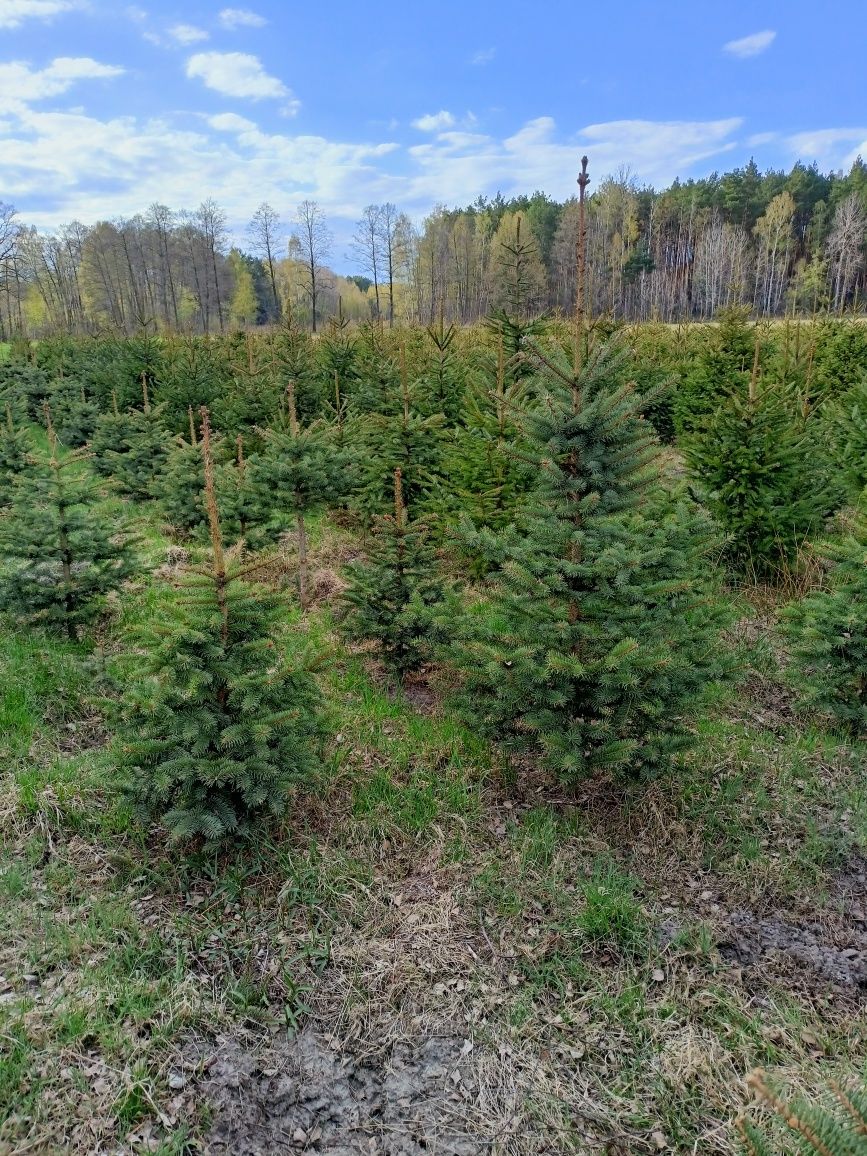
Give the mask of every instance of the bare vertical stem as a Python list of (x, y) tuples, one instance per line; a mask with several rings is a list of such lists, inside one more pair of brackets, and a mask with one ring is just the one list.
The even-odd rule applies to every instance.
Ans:
[(191, 445), (195, 447), (198, 443), (194, 415), (192, 406), (190, 405), (188, 409), (190, 436)]
[(409, 397), (408, 374), (406, 358), (406, 347), (403, 341), (400, 347), (400, 361), (401, 383), (403, 403), (404, 423), (406, 427), (409, 421)]
[(297, 414), (295, 387), (295, 383), (294, 379), (290, 379), (286, 387), (287, 403), (290, 426), (290, 433), (293, 438), (297, 437), (299, 433), (299, 424)]
[(759, 374), (760, 350), (760, 341), (758, 327), (756, 327), (755, 335), (754, 356), (749, 386), (749, 400), (752, 405), (757, 401), (757, 386)]
[[(587, 170), (588, 158), (585, 154), (581, 159), (581, 171), (577, 180), (579, 188), (579, 219), (576, 258), (575, 369), (576, 377), (580, 370), (584, 354), (584, 346), (586, 338), (586, 210), (585, 206), (586, 188), (590, 180)], [(572, 397), (577, 406), (577, 390)]]
[(228, 639), (228, 608), (226, 594), (228, 583), (216, 492), (214, 463), (211, 440), (210, 418), (207, 407), (201, 407), (202, 453), (204, 468), (205, 492), (205, 501), (208, 518), (213, 557), (213, 575), (217, 600), (222, 619), (221, 636), (224, 646)]
[(296, 515), (298, 542), (299, 568), (298, 578), (299, 592), (299, 599), (302, 609), (306, 611), (309, 606), (308, 555), (308, 544), (305, 518), (303, 510), (298, 508)]
[(406, 522), (406, 508), (404, 503), (402, 481), (402, 471), (400, 467), (397, 467), (394, 472), (394, 495), (395, 523), (399, 531), (404, 529)]

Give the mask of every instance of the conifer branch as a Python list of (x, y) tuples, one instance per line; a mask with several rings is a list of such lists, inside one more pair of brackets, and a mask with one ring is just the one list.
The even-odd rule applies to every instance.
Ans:
[(798, 1115), (793, 1106), (785, 1100), (768, 1085), (765, 1074), (761, 1069), (757, 1069), (747, 1079), (748, 1085), (754, 1089), (762, 1100), (783, 1120), (790, 1129), (803, 1137), (815, 1150), (821, 1156), (835, 1156), (815, 1131), (803, 1117)]

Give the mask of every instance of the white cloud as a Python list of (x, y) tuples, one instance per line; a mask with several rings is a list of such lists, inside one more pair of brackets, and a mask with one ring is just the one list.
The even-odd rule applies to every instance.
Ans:
[(743, 59), (755, 56), (765, 51), (773, 42), (778, 34), (773, 30), (764, 30), (745, 37), (727, 42), (723, 47), (723, 51), (738, 58)]
[(473, 66), (482, 66), (492, 61), (496, 54), (496, 47), (492, 47), (480, 50), (474, 54), (470, 61)]
[[(4, 195), (18, 206), (23, 220), (50, 229), (75, 218), (89, 224), (105, 218), (134, 215), (156, 201), (178, 208), (191, 207), (205, 196), (213, 196), (227, 213), (240, 237), (255, 207), (265, 199), (282, 208), (309, 197), (320, 202), (331, 217), (355, 220), (364, 205), (386, 200), (395, 183), (381, 165), (399, 147), (391, 142), (361, 143), (329, 140), (319, 136), (269, 134), (247, 119), (228, 112), (201, 121), (201, 128), (190, 129), (188, 121), (161, 119), (143, 121), (128, 116), (104, 120), (78, 112), (43, 112), (23, 105), (10, 116), (11, 124), (0, 124), (0, 142), (4, 163)], [(41, 211), (28, 206), (40, 201)]]
[(553, 118), (544, 117), (529, 121), (513, 135), (501, 141), (480, 133), (445, 132), (432, 141), (410, 148), (417, 170), (408, 182), (404, 200), (415, 206), (443, 201), (460, 205), (474, 200), (480, 192), (492, 193), (499, 188), (505, 196), (537, 187), (560, 199), (575, 194), (578, 159), (585, 151), (590, 157), (594, 184), (627, 164), (640, 181), (664, 187), (676, 176), (683, 176), (699, 163), (736, 147), (732, 135), (742, 123), (739, 117), (707, 122), (618, 121), (587, 126), (570, 138), (559, 138)]
[(233, 30), (239, 27), (262, 27), (267, 24), (267, 20), (259, 14), (248, 9), (236, 8), (225, 8), (219, 12), (218, 20), (223, 27), (229, 30)]
[(168, 29), (168, 35), (179, 44), (186, 45), (202, 41), (209, 39), (209, 32), (192, 25), (181, 23), (173, 26)]
[(412, 127), (424, 132), (437, 132), (445, 130), (454, 126), (456, 122), (454, 116), (446, 110), (442, 110), (435, 114), (426, 114), (412, 121)]
[(258, 127), (253, 121), (233, 113), (224, 113), (209, 117), (207, 123), (217, 131), (238, 134), (258, 131)]
[(256, 56), (244, 53), (207, 52), (195, 54), (189, 58), (186, 68), (187, 77), (201, 79), (207, 87), (224, 95), (245, 99), (257, 100), (288, 98), (288, 103), (285, 107), (286, 113), (294, 113), (300, 107), (299, 102), (294, 99), (290, 89), (278, 78), (267, 73)]
[(66, 92), (77, 82), (84, 80), (110, 79), (122, 75), (124, 71), (122, 67), (102, 64), (88, 57), (58, 57), (44, 69), (33, 71), (25, 62), (12, 62), (0, 64), (0, 108), (17, 108), (29, 102), (43, 100)]
[(0, 0), (0, 28), (16, 28), (28, 19), (49, 20), (58, 15), (78, 9), (84, 6), (81, 0)]
[[(230, 111), (197, 118), (191, 128), (189, 116), (146, 120), (131, 117), (97, 118), (80, 111), (43, 111), (22, 103), (0, 113), (0, 153), (3, 157), (3, 196), (17, 205), (23, 219), (49, 229), (76, 218), (88, 223), (107, 218), (132, 215), (157, 201), (180, 209), (211, 195), (225, 210), (239, 238), (254, 208), (265, 199), (287, 212), (306, 196), (320, 203), (339, 233), (343, 221), (349, 234), (364, 205), (390, 200), (418, 218), (438, 203), (465, 204), (501, 188), (505, 196), (539, 187), (560, 199), (575, 193), (578, 158), (584, 150), (590, 155), (594, 188), (606, 174), (628, 163), (639, 180), (661, 185), (733, 147), (740, 121), (678, 122), (621, 121), (587, 126), (574, 136), (561, 134), (550, 117), (529, 121), (506, 139), (454, 127), (407, 149), (385, 138), (362, 143), (264, 130), (253, 120)], [(0, 86), (11, 81), (0, 73)]]
[(774, 132), (761, 132), (753, 134), (747, 138), (746, 142), (749, 147), (759, 147), (777, 140), (778, 134)]
[(802, 132), (789, 136), (786, 142), (795, 158), (808, 163), (815, 161), (824, 169), (849, 169), (858, 156), (867, 157), (867, 127), (853, 127), (851, 128), (831, 128)]

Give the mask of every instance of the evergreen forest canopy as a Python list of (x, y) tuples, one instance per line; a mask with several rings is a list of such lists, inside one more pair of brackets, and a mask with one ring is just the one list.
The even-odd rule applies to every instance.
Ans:
[[(155, 204), (139, 216), (87, 226), (75, 221), (51, 235), (26, 227), (26, 214), (0, 202), (0, 338), (68, 333), (164, 331), (213, 333), (277, 322), (290, 311), (298, 323), (317, 330), (331, 316), (430, 324), (442, 315), (446, 322), (471, 323), (506, 305), (520, 316), (574, 308), (578, 199), (560, 203), (539, 191), (530, 196), (483, 198), (464, 208), (438, 207), (417, 227), (399, 207), (387, 202), (365, 208), (352, 241), (351, 258), (358, 272), (348, 277), (336, 276), (330, 267), (339, 256), (326, 215), (317, 203), (305, 200), (291, 218), (266, 203), (257, 208), (241, 245), (231, 245), (225, 212), (211, 199), (189, 212)], [(760, 317), (863, 312), (867, 277), (867, 165), (859, 158), (848, 173), (821, 173), (815, 165), (761, 173), (755, 163), (698, 180), (678, 181), (662, 192), (640, 187), (627, 171), (589, 186), (587, 242), (587, 304), (592, 315), (630, 321), (710, 319), (726, 308), (745, 306)]]

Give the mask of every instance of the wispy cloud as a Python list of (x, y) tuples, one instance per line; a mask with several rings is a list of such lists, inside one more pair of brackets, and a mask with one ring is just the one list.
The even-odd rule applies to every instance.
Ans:
[(770, 47), (778, 34), (773, 30), (764, 30), (739, 39), (732, 40), (723, 45), (723, 51), (730, 55), (743, 59), (749, 58), (760, 54)]
[(58, 57), (42, 70), (33, 70), (25, 62), (12, 62), (0, 64), (0, 108), (17, 107), (65, 93), (78, 81), (108, 79), (123, 75), (123, 67), (103, 64), (89, 57)]
[(293, 115), (300, 106), (289, 88), (278, 78), (267, 73), (258, 58), (252, 54), (208, 52), (195, 54), (187, 60), (186, 73), (188, 77), (202, 80), (207, 87), (224, 95), (256, 101), (268, 99), (288, 99), (283, 111)]
[(496, 54), (496, 47), (490, 47), (477, 51), (471, 58), (470, 63), (475, 66), (482, 66), (491, 62), (494, 58)]
[(540, 187), (559, 199), (574, 194), (577, 158), (585, 151), (592, 156), (595, 181), (627, 164), (639, 179), (661, 188), (705, 160), (735, 148), (734, 134), (742, 125), (740, 117), (713, 121), (615, 121), (585, 126), (574, 136), (563, 137), (551, 117), (542, 117), (526, 122), (516, 133), (502, 140), (483, 133), (445, 132), (408, 150), (416, 165), (403, 199), (410, 207), (440, 201), (456, 204), (472, 202), (480, 192), (491, 193), (499, 189), (506, 195)]
[(748, 137), (746, 142), (749, 147), (760, 147), (773, 142), (777, 139), (779, 134), (769, 131), (752, 134)]
[(423, 132), (439, 132), (453, 127), (456, 123), (455, 116), (446, 110), (442, 110), (434, 114), (426, 114), (417, 118), (411, 122), (413, 127)]
[(251, 10), (242, 8), (225, 8), (219, 12), (218, 20), (222, 27), (231, 30), (241, 27), (262, 27), (267, 24), (266, 18)]
[(27, 20), (49, 20), (57, 16), (84, 7), (80, 0), (0, 0), (0, 28), (16, 28)]
[[(586, 149), (592, 156), (595, 181), (628, 163), (639, 179), (660, 186), (691, 171), (694, 165), (732, 149), (740, 120), (678, 122), (620, 121), (586, 126), (574, 135), (561, 133), (551, 117), (528, 121), (506, 138), (454, 128), (428, 138), (409, 150), (384, 137), (363, 143), (311, 135), (269, 131), (250, 119), (228, 110), (191, 121), (189, 117), (96, 117), (77, 110), (41, 110), (22, 103), (7, 114), (8, 127), (3, 134), (4, 195), (17, 203), (28, 221), (52, 228), (75, 218), (89, 223), (110, 215), (129, 216), (155, 201), (181, 208), (212, 194), (241, 232), (255, 206), (267, 199), (278, 205), (308, 197), (318, 201), (336, 224), (356, 220), (364, 205), (392, 199), (415, 217), (424, 216), (437, 202), (469, 203), (481, 193), (511, 193), (542, 187), (560, 199), (574, 193), (576, 160)], [(93, 62), (55, 68), (58, 81), (104, 68)], [(0, 73), (0, 92), (23, 78)]]
[(209, 39), (209, 33), (205, 30), (189, 24), (181, 23), (173, 26), (168, 29), (168, 35), (175, 41), (180, 44), (185, 45), (203, 41)]
[(823, 168), (849, 169), (858, 156), (867, 156), (867, 126), (845, 128), (831, 128), (800, 132), (789, 136), (786, 141), (794, 157), (808, 163), (815, 161)]

